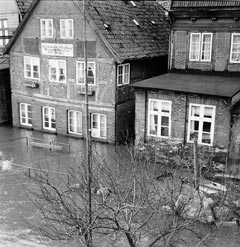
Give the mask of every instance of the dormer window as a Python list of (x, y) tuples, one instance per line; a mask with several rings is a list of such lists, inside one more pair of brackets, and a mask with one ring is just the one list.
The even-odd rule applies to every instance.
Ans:
[(118, 65), (117, 70), (117, 85), (119, 86), (127, 84), (131, 83), (130, 82), (130, 64), (120, 64), (122, 65)]
[(209, 62), (211, 61), (212, 45), (212, 33), (191, 33), (190, 38), (190, 47), (189, 60), (192, 61), (196, 61)]

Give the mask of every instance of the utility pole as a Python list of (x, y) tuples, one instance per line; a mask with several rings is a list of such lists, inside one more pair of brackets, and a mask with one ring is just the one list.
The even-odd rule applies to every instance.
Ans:
[(88, 79), (87, 72), (88, 74), (87, 59), (87, 47), (86, 26), (86, 8), (87, 0), (83, 0), (83, 32), (84, 52), (84, 60), (85, 68), (84, 66), (85, 78), (85, 111), (86, 117), (85, 115), (86, 121), (85, 125), (86, 129), (86, 150), (87, 156), (86, 154), (87, 168), (87, 173), (88, 201), (88, 218), (87, 245), (88, 247), (92, 247), (92, 196), (91, 192), (92, 182), (92, 152), (90, 126), (89, 104), (88, 93)]
[(194, 138), (193, 141), (193, 147), (194, 163), (194, 184), (196, 189), (200, 188), (199, 187), (200, 181), (200, 170), (198, 160), (198, 155), (197, 148), (198, 150), (197, 138)]

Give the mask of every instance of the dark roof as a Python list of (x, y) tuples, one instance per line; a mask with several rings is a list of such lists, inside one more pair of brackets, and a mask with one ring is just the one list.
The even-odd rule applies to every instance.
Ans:
[[(116, 53), (119, 58), (124, 60), (126, 59), (145, 58), (166, 55), (168, 51), (169, 25), (165, 19), (165, 10), (155, 1), (133, 1), (137, 6), (133, 6), (130, 1), (118, 0), (108, 1), (110, 0), (103, 1), (89, 1), (87, 12), (90, 18), (95, 24), (105, 39)], [(139, 24), (139, 26), (136, 25), (133, 20), (136, 20)], [(108, 24), (109, 28), (104, 27), (104, 24)], [(154, 20), (155, 24), (152, 23)]]
[(220, 7), (240, 7), (240, 0), (172, 0), (172, 9), (177, 8), (203, 8)]
[(138, 88), (166, 90), (182, 92), (210, 95), (228, 97), (233, 97), (240, 89), (240, 77), (234, 76), (219, 76), (207, 74), (197, 74), (171, 73), (162, 75), (131, 84), (132, 87)]
[(16, 2), (18, 6), (20, 12), (23, 17), (27, 11), (33, 0), (16, 0)]
[[(156, 1), (142, 0), (134, 1), (136, 7), (130, 1), (122, 0), (101, 0), (97, 1), (89, 0), (86, 7), (87, 19), (95, 28), (99, 36), (114, 55), (118, 62), (121, 62), (125, 60), (157, 57), (168, 54), (169, 24), (165, 17), (165, 9), (160, 6)], [(9, 51), (21, 32), (32, 13), (40, 0), (34, 0), (34, 1), (24, 19), (20, 24), (13, 38), (6, 47), (5, 52), (9, 52)], [(81, 1), (79, 1), (79, 6), (81, 9)]]

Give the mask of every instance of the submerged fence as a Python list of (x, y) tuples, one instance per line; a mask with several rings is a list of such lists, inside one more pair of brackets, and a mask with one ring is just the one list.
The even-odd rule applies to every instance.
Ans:
[(37, 147), (46, 149), (52, 152), (65, 152), (70, 153), (70, 144), (58, 142), (50, 141), (52, 140), (43, 139), (32, 137), (17, 137), (19, 138), (14, 138), (2, 140), (0, 142), (0, 146), (1, 148), (1, 143), (12, 142), (20, 140), (24, 140), (26, 145), (30, 147)]

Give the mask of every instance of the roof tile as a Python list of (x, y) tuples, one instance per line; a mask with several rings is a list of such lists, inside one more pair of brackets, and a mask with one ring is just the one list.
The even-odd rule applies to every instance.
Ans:
[[(109, 1), (101, 0), (99, 1), (89, 1), (88, 3), (87, 10), (88, 14), (109, 44), (112, 46), (119, 57), (124, 60), (129, 59), (152, 57), (155, 57), (168, 54), (169, 23), (165, 19), (165, 10), (155, 1), (135, 1), (136, 5), (135, 7), (128, 1), (121, 0), (115, 1)], [(104, 23), (109, 24), (109, 30), (104, 27)], [(133, 22), (134, 18), (139, 23), (139, 27)], [(152, 19), (156, 24), (151, 23)]]

